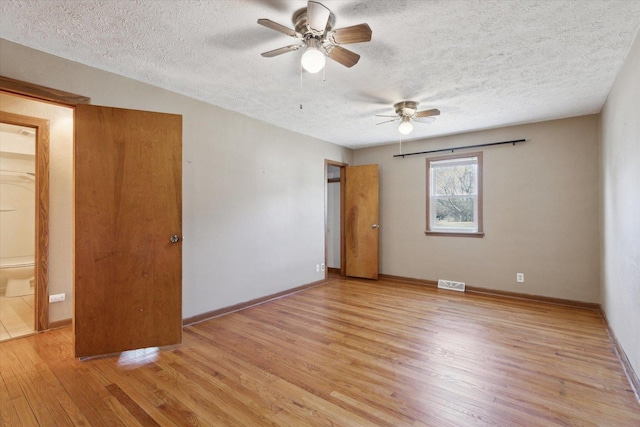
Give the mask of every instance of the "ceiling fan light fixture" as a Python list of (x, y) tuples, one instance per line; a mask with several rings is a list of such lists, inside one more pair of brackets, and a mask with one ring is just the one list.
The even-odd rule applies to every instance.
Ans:
[(300, 49), (304, 49), (300, 66), (310, 73), (316, 73), (324, 68), (327, 57), (349, 69), (358, 63), (360, 55), (343, 47), (342, 45), (369, 42), (372, 37), (372, 31), (368, 24), (364, 23), (334, 30), (335, 16), (327, 7), (316, 1), (308, 0), (307, 7), (303, 7), (294, 12), (292, 19), (295, 30), (265, 18), (257, 19), (258, 24), (270, 29), (299, 40), (302, 44), (296, 44), (265, 52), (260, 55), (269, 58)]
[(301, 59), (301, 64), (304, 69), (310, 73), (316, 73), (324, 68), (326, 62), (326, 58), (324, 53), (320, 49), (320, 42), (314, 38), (310, 38), (307, 42), (307, 47)]
[(413, 126), (410, 121), (410, 117), (406, 116), (404, 116), (401, 123), (398, 128), (398, 130), (401, 134), (406, 135), (407, 135), (412, 132), (413, 128)]

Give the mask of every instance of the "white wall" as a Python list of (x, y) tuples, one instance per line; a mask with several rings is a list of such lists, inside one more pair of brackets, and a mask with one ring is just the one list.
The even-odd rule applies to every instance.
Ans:
[[(0, 153), (0, 205), (1, 209), (0, 214), (0, 259), (18, 257), (33, 257), (35, 244), (35, 178), (26, 174), (26, 172), (35, 173), (35, 156), (30, 160), (12, 158), (10, 154)], [(0, 133), (0, 140), (7, 134)], [(0, 295), (3, 295), (1, 288)]]
[[(379, 163), (380, 167), (380, 225), (381, 273), (428, 280), (449, 279), (463, 282), (471, 286), (587, 302), (599, 302), (598, 161), (597, 115), (503, 128), (403, 143), (403, 153), (519, 139), (528, 140), (521, 144), (483, 148), (484, 220), (484, 238), (428, 236), (424, 234), (426, 218), (426, 155), (401, 158), (392, 158), (398, 151), (398, 144), (357, 150), (354, 155), (355, 164)], [(516, 272), (524, 273), (525, 283), (516, 283)]]
[(602, 192), (602, 257), (601, 302), (612, 330), (625, 352), (636, 373), (640, 375), (640, 36), (637, 36), (623, 67), (607, 99), (601, 115), (602, 174), (601, 178)]
[[(35, 174), (35, 135), (23, 135), (13, 132), (20, 128), (10, 125), (12, 131), (0, 131), (0, 208), (0, 259), (16, 257), (34, 257), (35, 237), (35, 178), (27, 173)], [(0, 285), (0, 295), (4, 294), (6, 280), (3, 276)], [(0, 108), (2, 105), (2, 98), (0, 98)]]
[(333, 144), (298, 134), (183, 96), (145, 84), (18, 45), (0, 39), (0, 74), (13, 78), (91, 97), (92, 104), (181, 114), (183, 118), (183, 305), (183, 317), (189, 317), (275, 293), (322, 279), (325, 272), (315, 272), (315, 265), (324, 262), (324, 159), (352, 163), (352, 151)]

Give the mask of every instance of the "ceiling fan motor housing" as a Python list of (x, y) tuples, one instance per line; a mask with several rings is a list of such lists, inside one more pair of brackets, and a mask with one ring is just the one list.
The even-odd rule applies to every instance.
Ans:
[(412, 117), (417, 111), (418, 102), (412, 101), (402, 101), (395, 104), (394, 105), (395, 110), (398, 115), (402, 117)]
[(333, 12), (330, 13), (325, 30), (321, 33), (315, 33), (309, 28), (308, 23), (308, 18), (307, 7), (298, 10), (293, 14), (292, 21), (294, 25), (295, 31), (300, 34), (306, 39), (308, 35), (313, 36), (320, 37), (324, 34), (332, 29), (335, 23), (335, 16)]

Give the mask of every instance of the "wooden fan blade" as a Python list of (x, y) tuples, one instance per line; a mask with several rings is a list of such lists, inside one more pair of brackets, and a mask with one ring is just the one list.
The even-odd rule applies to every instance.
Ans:
[(377, 125), (383, 124), (396, 121), (399, 119), (397, 118), (395, 119), (389, 120), (381, 122), (376, 124)]
[(320, 3), (313, 1), (308, 1), (307, 10), (307, 25), (310, 31), (317, 35), (324, 34), (330, 15), (330, 10)]
[(440, 111), (437, 109), (433, 109), (429, 110), (426, 110), (415, 113), (415, 117), (427, 117), (440, 115)]
[(292, 51), (298, 50), (303, 45), (291, 45), (284, 47), (280, 48), (266, 52), (262, 53), (261, 56), (266, 57), (272, 57), (276, 56)]
[(286, 27), (282, 25), (268, 19), (257, 19), (257, 23), (266, 27), (277, 31), (287, 35), (293, 37), (301, 38), (301, 36), (293, 30)]
[(435, 121), (435, 117), (431, 116), (427, 117), (416, 117), (412, 120), (417, 123), (427, 124), (432, 123)]
[(333, 42), (337, 44), (346, 44), (366, 42), (370, 41), (372, 36), (372, 30), (367, 23), (357, 25), (340, 29), (333, 31), (331, 37)]
[(339, 46), (334, 46), (328, 50), (328, 54), (330, 58), (349, 68), (357, 64), (360, 58), (360, 55)]
[(379, 117), (385, 117), (392, 118), (390, 117), (398, 118), (398, 115), (381, 115), (377, 114), (374, 116)]

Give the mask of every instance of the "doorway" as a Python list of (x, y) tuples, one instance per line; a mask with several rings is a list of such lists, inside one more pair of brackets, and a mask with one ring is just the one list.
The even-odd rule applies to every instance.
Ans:
[(343, 276), (377, 280), (379, 272), (379, 169), (377, 164), (350, 166), (346, 164), (325, 160), (325, 262), (327, 266), (327, 273), (338, 273)]
[[(34, 332), (71, 324), (72, 310), (71, 304), (72, 284), (72, 237), (73, 157), (73, 108), (18, 94), (11, 91), (0, 91), (0, 114), (3, 122), (21, 126), (35, 131), (37, 141), (36, 146), (36, 176), (37, 216), (35, 220), (35, 260), (34, 300), (33, 307), (35, 311)], [(64, 297), (63, 301), (49, 304), (49, 293)], [(3, 77), (0, 84), (5, 88)]]
[(18, 337), (35, 331), (34, 293), (35, 289), (35, 214), (36, 210), (35, 183), (36, 170), (35, 153), (36, 143), (35, 132), (33, 128), (0, 122), (0, 340)]
[(325, 163), (325, 173), (326, 177), (325, 184), (325, 253), (325, 264), (327, 267), (327, 274), (331, 273), (344, 276), (345, 272), (344, 223), (343, 207), (344, 205), (344, 180), (346, 164), (326, 160)]
[(38, 117), (17, 114), (9, 112), (13, 104), (6, 94), (0, 92), (2, 109), (0, 113), (0, 184), (3, 188), (0, 197), (0, 340), (18, 337), (48, 328), (48, 289), (49, 195), (49, 121)]

